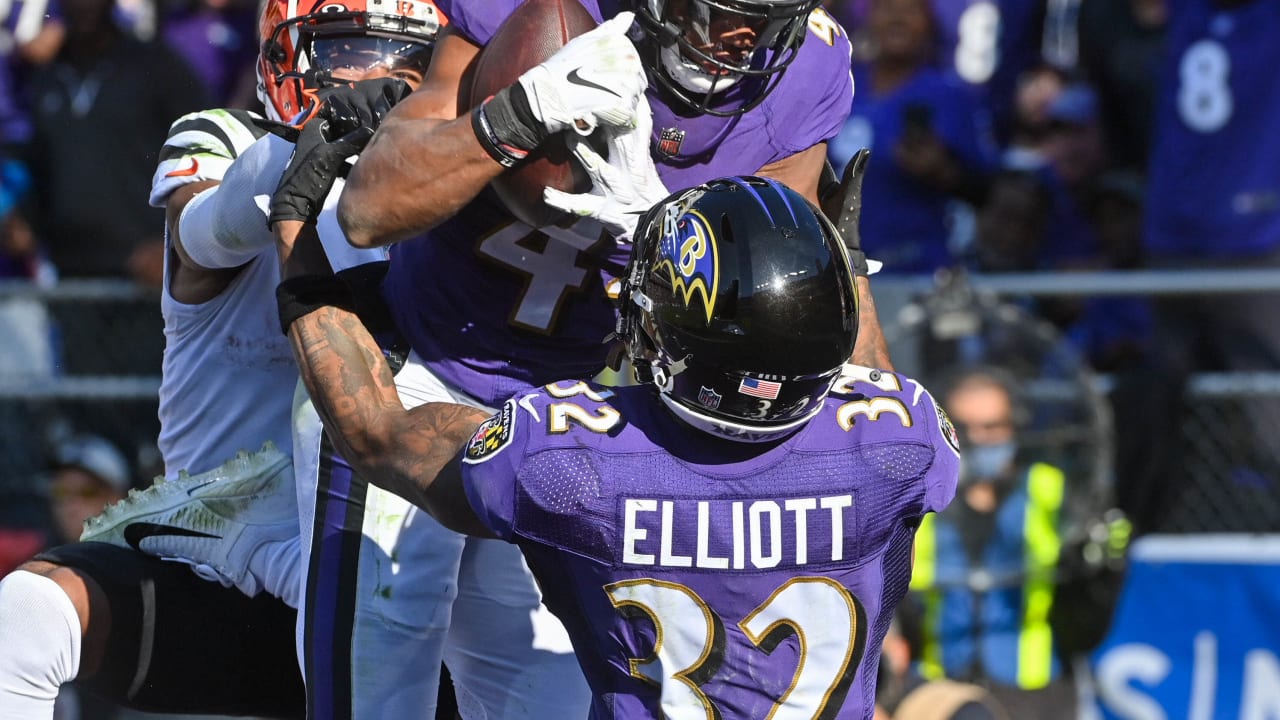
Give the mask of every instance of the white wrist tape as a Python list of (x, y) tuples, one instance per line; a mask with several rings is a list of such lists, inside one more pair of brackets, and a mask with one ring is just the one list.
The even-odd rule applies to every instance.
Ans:
[(357, 266), (375, 262), (386, 261), (389, 257), (389, 249), (385, 246), (370, 248), (356, 248), (349, 243), (337, 220), (337, 203), (345, 183), (340, 177), (335, 182), (316, 221), (316, 230), (332, 269), (335, 273)]

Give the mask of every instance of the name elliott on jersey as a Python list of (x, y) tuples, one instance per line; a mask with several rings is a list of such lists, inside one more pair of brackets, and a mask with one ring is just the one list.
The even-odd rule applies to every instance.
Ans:
[(847, 546), (855, 537), (852, 493), (817, 497), (725, 501), (639, 498), (621, 498), (623, 529), (621, 560), (623, 565), (749, 570), (845, 561)]

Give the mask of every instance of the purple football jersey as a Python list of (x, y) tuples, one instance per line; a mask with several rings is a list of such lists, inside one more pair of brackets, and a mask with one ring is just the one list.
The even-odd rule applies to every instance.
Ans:
[(509, 402), (479, 429), (463, 454), (463, 474), (468, 498), (477, 515), (499, 536), (520, 546), (544, 593), (544, 602), (565, 624), (593, 694), (592, 718), (872, 718), (879, 646), (896, 605), (908, 587), (913, 532), (923, 514), (944, 508), (955, 493), (959, 464), (956, 436), (948, 419), (921, 385), (903, 376), (849, 366), (819, 415), (783, 442), (766, 445), (730, 442), (697, 432), (674, 418), (647, 385), (609, 390), (583, 382), (554, 383)]
[(30, 68), (29, 64), (20, 60), (14, 50), (19, 46), (31, 42), (51, 23), (59, 23), (63, 20), (60, 0), (10, 0), (0, 12), (0, 142), (16, 145), (29, 142), (32, 128), (28, 110), (23, 93), (25, 80)]
[[(599, 269), (624, 267), (630, 249), (606, 241), (594, 243), (573, 233), (552, 228), (539, 231), (515, 222), (489, 191), (422, 238), (395, 245), (384, 291), (397, 323), (409, 343), (440, 377), (492, 407), (518, 392), (564, 377), (590, 377), (602, 367), (615, 316)], [(740, 118), (679, 117), (652, 88), (648, 97), (654, 113), (654, 141), (658, 170), (668, 188), (675, 190), (725, 175), (748, 174), (836, 135), (852, 102), (848, 41), (839, 25), (822, 11), (813, 13), (805, 42), (780, 84), (762, 104)], [(453, 30), (483, 45), (520, 0), (438, 1)], [(595, 18), (615, 15), (619, 9), (587, 0), (583, 3)]]
[(1150, 258), (1246, 258), (1275, 252), (1280, 246), (1280, 135), (1274, 130), (1280, 114), (1280, 73), (1273, 72), (1280, 60), (1280, 43), (1275, 42), (1275, 28), (1280, 27), (1280, 3), (1255, 2), (1230, 5), (1198, 0), (1172, 4), (1156, 108), (1143, 229), (1146, 249)]
[(1044, 30), (1044, 0), (933, 0), (931, 4), (934, 16), (940, 69), (948, 71), (972, 89), (997, 122), (997, 130), (1002, 141), (1010, 123), (1018, 77), (1039, 60), (1041, 40)]

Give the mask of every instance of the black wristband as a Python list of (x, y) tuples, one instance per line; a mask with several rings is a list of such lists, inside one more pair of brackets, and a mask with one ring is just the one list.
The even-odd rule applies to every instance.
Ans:
[(527, 157), (528, 153), (503, 143), (496, 137), (488, 120), (485, 108), (486, 103), (476, 107), (472, 112), (471, 118), (473, 130), (482, 147), (486, 150), (490, 157), (505, 168), (512, 168)]
[[(548, 135), (543, 125), (532, 112), (525, 89), (518, 82), (501, 90), (480, 104), (472, 114), (473, 129), (487, 152), (507, 168), (522, 160), (545, 140)], [(509, 165), (504, 159), (512, 161)]]
[(352, 295), (355, 312), (365, 326), (375, 337), (384, 333), (394, 332), (397, 328), (382, 294), (382, 283), (389, 267), (389, 261), (381, 261), (358, 265), (335, 273), (347, 286)]
[(859, 247), (855, 248), (846, 246), (847, 253), (849, 258), (851, 267), (855, 277), (865, 277), (869, 276), (869, 268), (866, 253)]
[(335, 275), (305, 275), (284, 280), (277, 286), (276, 293), (278, 309), (282, 332), (287, 335), (290, 327), (297, 319), (323, 307), (337, 307), (353, 312), (357, 303), (347, 282)]

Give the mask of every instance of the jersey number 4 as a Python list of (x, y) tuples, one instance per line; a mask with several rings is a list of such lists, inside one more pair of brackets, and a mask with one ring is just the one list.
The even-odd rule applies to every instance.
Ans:
[(563, 304), (569, 293), (583, 291), (588, 281), (588, 269), (578, 264), (579, 253), (589, 249), (598, 241), (555, 226), (536, 230), (519, 223), (512, 223), (484, 238), (478, 248), (480, 255), (525, 276), (524, 288), (509, 319), (512, 324), (523, 329), (545, 334), (553, 333)]
[[(769, 655), (785, 640), (794, 636), (799, 644), (799, 658), (791, 682), (766, 716), (770, 720), (804, 720), (834, 718), (840, 710), (864, 653), (866, 635), (864, 607), (847, 589), (830, 578), (817, 576), (790, 578), (736, 625), (754, 646)], [(630, 659), (631, 675), (659, 686), (662, 716), (674, 720), (713, 720), (723, 716), (702, 688), (720, 669), (726, 647), (724, 626), (721, 618), (692, 589), (678, 583), (646, 578), (611, 583), (604, 588), (615, 608), (626, 617), (646, 617), (655, 625), (655, 646), (647, 658)]]

